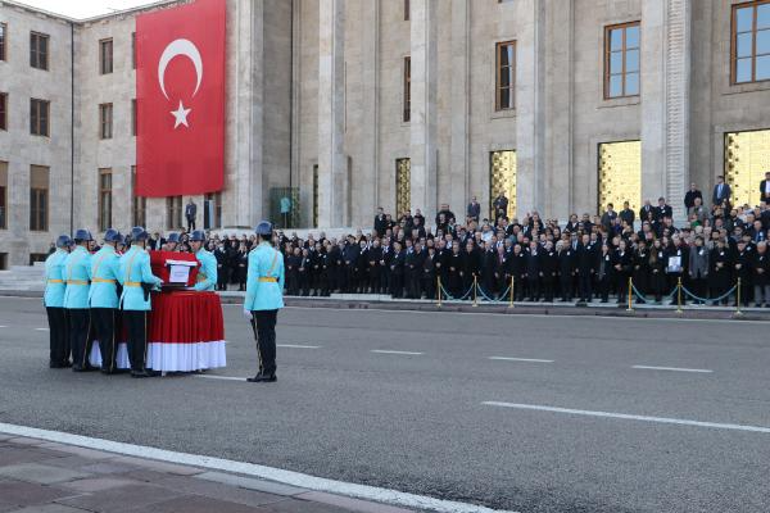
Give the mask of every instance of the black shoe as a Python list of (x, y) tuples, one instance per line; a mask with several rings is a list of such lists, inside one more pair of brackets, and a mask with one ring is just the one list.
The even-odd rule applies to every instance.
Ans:
[(263, 375), (261, 371), (254, 376), (255, 377), (247, 378), (246, 381), (248, 382), (255, 383), (260, 382), (262, 381), (264, 376)]
[(115, 374), (115, 371), (111, 370), (108, 368), (101, 368), (100, 371), (102, 374), (109, 375)]
[(132, 370), (131, 373), (131, 377), (134, 378), (149, 378), (150, 374), (145, 370)]
[(72, 367), (72, 371), (80, 373), (81, 372), (86, 372), (86, 369), (80, 365), (76, 364), (73, 364)]
[(261, 381), (261, 382), (268, 383), (276, 382), (277, 381), (277, 377), (274, 373), (270, 375), (263, 375)]

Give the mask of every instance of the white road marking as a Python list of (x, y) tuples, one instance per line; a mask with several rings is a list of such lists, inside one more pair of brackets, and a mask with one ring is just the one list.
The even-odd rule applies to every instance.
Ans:
[(193, 377), (205, 379), (221, 380), (230, 381), (235, 381), (246, 382), (246, 378), (244, 377), (222, 376), (216, 375), (198, 374), (194, 374)]
[(62, 432), (46, 430), (4, 423), (0, 423), (0, 432), (6, 434), (27, 437), (125, 455), (171, 463), (227, 472), (268, 480), (306, 489), (351, 497), (419, 510), (430, 510), (442, 513), (514, 513), (494, 510), (484, 507), (401, 492), (395, 490), (338, 481), (271, 467), (206, 456), (184, 453), (88, 437)]
[(531, 363), (554, 363), (554, 360), (540, 359), (523, 358), (507, 357), (496, 356), (487, 357), (489, 360), (498, 361), (526, 362)]
[(323, 346), (304, 345), (288, 344), (277, 344), (276, 347), (281, 348), (303, 349), (319, 349)]
[(684, 368), (672, 367), (647, 366), (643, 365), (635, 365), (631, 368), (641, 370), (648, 370), (667, 371), (674, 372), (697, 373), (713, 373), (713, 370), (705, 369)]
[(522, 404), (492, 401), (482, 402), (483, 405), (525, 410), (530, 410), (593, 417), (631, 420), (654, 423), (669, 424), (727, 430), (741, 431), (770, 434), (770, 428), (767, 427), (722, 423), (707, 422), (683, 419), (659, 417), (607, 412), (562, 408), (538, 405)]
[(425, 353), (419, 352), (402, 351), (392, 350), (371, 350), (371, 352), (376, 354), (397, 355), (402, 355), (415, 356), (422, 355)]
[(9, 326), (4, 325), (0, 325), (0, 328), (6, 328)]
[(37, 328), (34, 330), (39, 331), (49, 331), (49, 328)]

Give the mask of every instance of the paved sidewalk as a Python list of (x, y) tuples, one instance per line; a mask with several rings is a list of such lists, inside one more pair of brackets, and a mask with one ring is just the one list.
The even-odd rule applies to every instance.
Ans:
[(302, 489), (276, 483), (230, 474), (124, 456), (27, 438), (15, 438), (0, 434), (0, 513), (81, 513), (85, 512), (106, 513), (135, 512), (151, 513), (408, 513), (404, 509)]

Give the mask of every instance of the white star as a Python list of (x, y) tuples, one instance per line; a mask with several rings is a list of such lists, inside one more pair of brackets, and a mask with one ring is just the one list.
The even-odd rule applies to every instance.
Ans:
[(176, 129), (179, 125), (183, 125), (189, 127), (187, 119), (188, 114), (191, 112), (191, 109), (185, 109), (183, 104), (181, 100), (180, 100), (178, 109), (175, 111), (170, 111), (171, 115), (175, 117), (175, 122), (174, 129)]

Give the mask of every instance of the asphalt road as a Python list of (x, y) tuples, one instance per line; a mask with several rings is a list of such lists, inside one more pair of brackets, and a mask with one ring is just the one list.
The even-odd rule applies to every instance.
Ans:
[(47, 369), (47, 331), (40, 300), (1, 298), (0, 309), (0, 422), (45, 428), (132, 443), (262, 464), (324, 477), (530, 513), (543, 512), (766, 512), (770, 510), (770, 356), (769, 323), (613, 319), (331, 310), (289, 308), (279, 315), (279, 344), (312, 347), (279, 347), (279, 383), (268, 386), (215, 378), (219, 376), (247, 377), (255, 372), (256, 358), (250, 329), (237, 306), (225, 306), (229, 366), (204, 377), (178, 376), (146, 380)]

